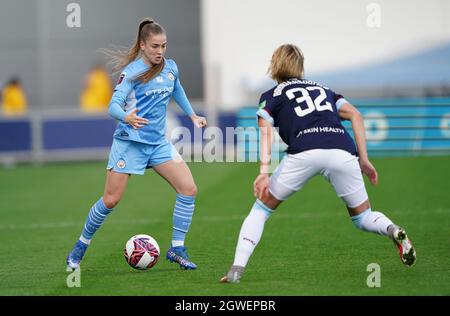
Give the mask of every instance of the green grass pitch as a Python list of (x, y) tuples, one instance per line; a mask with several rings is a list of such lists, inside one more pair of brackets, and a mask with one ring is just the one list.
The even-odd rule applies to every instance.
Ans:
[[(219, 279), (232, 263), (236, 243), (241, 224), (253, 203), (252, 184), (258, 168), (256, 163), (190, 163), (199, 190), (194, 218), (186, 241), (191, 258), (200, 268), (194, 271), (184, 271), (164, 259), (171, 237), (172, 215), (175, 194), (168, 184), (150, 169), (145, 176), (133, 176), (122, 201), (96, 235), (82, 263), (80, 288), (68, 288), (66, 284), (65, 257), (78, 237), (90, 207), (103, 192), (105, 173), (105, 162), (97, 162), (35, 166), (26, 165), (11, 169), (0, 169), (0, 295), (148, 295), (152, 296), (261, 295), (450, 295), (450, 157), (418, 157), (414, 158), (378, 158), (372, 160), (381, 176), (378, 187), (367, 186), (373, 210), (381, 210), (395, 222), (405, 227), (417, 250), (418, 260), (412, 269), (402, 265), (392, 241), (377, 235), (362, 232), (353, 227), (342, 201), (337, 198), (331, 186), (323, 179), (316, 177), (303, 189), (282, 205), (266, 224), (264, 235), (251, 260), (240, 284), (220, 284)], [(156, 238), (161, 248), (162, 256), (154, 268), (147, 271), (137, 271), (130, 268), (124, 260), (123, 249), (128, 238), (139, 233), (150, 234)], [(368, 275), (367, 265), (375, 262), (381, 267), (381, 287), (369, 288), (366, 283)]]

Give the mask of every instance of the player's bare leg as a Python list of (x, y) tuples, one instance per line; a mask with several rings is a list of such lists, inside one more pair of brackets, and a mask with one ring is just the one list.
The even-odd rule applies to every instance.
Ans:
[(197, 192), (197, 188), (194, 181), (192, 174), (190, 170), (184, 161), (179, 159), (174, 159), (153, 167), (154, 170), (160, 175), (174, 188), (177, 193), (189, 196), (196, 196)]
[(157, 173), (161, 175), (177, 192), (177, 196), (173, 216), (173, 228), (172, 243), (170, 248), (167, 252), (166, 257), (169, 261), (178, 263), (182, 269), (196, 269), (197, 265), (190, 260), (187, 253), (187, 249), (184, 245), (185, 237), (191, 223), (195, 206), (195, 197), (197, 193), (197, 188), (189, 168), (183, 160), (178, 158), (153, 167)]
[(107, 172), (104, 192), (103, 197), (104, 202), (106, 207), (110, 208), (114, 208), (118, 204), (122, 198), (124, 193), (127, 186), (130, 175), (122, 173), (118, 173), (112, 170), (108, 170)]

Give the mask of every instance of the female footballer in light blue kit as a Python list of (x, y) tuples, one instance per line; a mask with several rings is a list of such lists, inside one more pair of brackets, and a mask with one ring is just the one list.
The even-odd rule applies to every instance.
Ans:
[(99, 229), (106, 217), (121, 200), (131, 174), (144, 174), (145, 170), (151, 167), (167, 181), (175, 190), (177, 194), (173, 217), (172, 244), (165, 257), (172, 262), (177, 262), (183, 269), (194, 269), (198, 266), (189, 260), (184, 241), (192, 220), (197, 189), (190, 170), (172, 145), (165, 137), (167, 104), (172, 96), (178, 104), (191, 119), (195, 126), (199, 128), (206, 126), (206, 119), (195, 114), (180, 83), (177, 65), (173, 60), (164, 58), (167, 42), (166, 31), (149, 17), (140, 23), (136, 41), (126, 54), (114, 53), (113, 58), (119, 69), (124, 68), (120, 76), (110, 103), (108, 113), (119, 121), (115, 133), (107, 167), (106, 184), (104, 194), (91, 208), (80, 237), (67, 258), (67, 266), (75, 270), (79, 265), (95, 232)]

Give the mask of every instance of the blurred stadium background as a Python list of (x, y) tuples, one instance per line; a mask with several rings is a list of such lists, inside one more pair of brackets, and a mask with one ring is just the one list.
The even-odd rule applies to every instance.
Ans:
[[(28, 110), (25, 115), (9, 118), (3, 114), (0, 121), (0, 162), (7, 165), (22, 161), (38, 162), (59, 160), (104, 159), (107, 155), (115, 122), (104, 113), (86, 114), (80, 108), (80, 97), (86, 77), (92, 66), (108, 62), (98, 49), (130, 46), (135, 38), (136, 26), (143, 16), (153, 16), (167, 29), (169, 42), (168, 57), (174, 58), (179, 65), (183, 84), (197, 111), (207, 116), (211, 126), (230, 127), (254, 125), (254, 108), (261, 93), (274, 83), (265, 76), (272, 51), (282, 43), (293, 42), (302, 48), (306, 57), (306, 75), (343, 94), (367, 116), (371, 152), (394, 152), (402, 154), (450, 153), (450, 3), (444, 0), (422, 1), (377, 1), (379, 11), (374, 11), (370, 1), (347, 1), (343, 4), (325, 0), (315, 2), (282, 0), (275, 3), (269, 0), (223, 1), (178, 0), (154, 1), (134, 0), (131, 4), (116, 0), (78, 1), (80, 12), (80, 27), (67, 26), (69, 1), (41, 0), (31, 2), (24, 0), (12, 1), (2, 0), (1, 20), (0, 82), (6, 84), (11, 77), (19, 77), (28, 100)], [(174, 126), (190, 125), (177, 106), (170, 106), (169, 134)], [(379, 24), (372, 25), (370, 19), (379, 12)], [(110, 82), (113, 86), (117, 78), (113, 75)]]
[[(419, 189), (439, 185), (436, 192), (422, 192), (426, 201), (439, 201), (431, 213), (430, 226), (422, 231), (423, 236), (430, 236), (435, 224), (444, 223), (445, 228), (436, 235), (442, 237), (435, 260), (448, 268), (437, 271), (446, 276), (434, 282), (449, 280), (448, 264), (450, 203), (447, 196), (450, 159), (450, 2), (446, 0), (377, 0), (316, 1), (296, 0), (49, 0), (0, 0), (0, 83), (3, 88), (12, 77), (19, 78), (27, 98), (27, 111), (14, 115), (0, 113), (0, 133), (1, 235), (11, 246), (26, 229), (37, 223), (25, 239), (38, 232), (48, 241), (52, 229), (68, 228), (72, 232), (58, 241), (60, 249), (57, 255), (63, 258), (81, 226), (91, 201), (101, 194), (104, 163), (108, 155), (115, 123), (104, 111), (87, 112), (82, 110), (80, 99), (87, 75), (94, 65), (104, 64), (109, 74), (112, 69), (98, 49), (132, 45), (138, 24), (143, 17), (152, 16), (164, 27), (168, 34), (167, 56), (176, 60), (180, 70), (182, 83), (196, 111), (207, 116), (210, 125), (221, 128), (256, 126), (255, 112), (260, 94), (273, 85), (266, 73), (272, 52), (281, 44), (288, 42), (301, 46), (306, 59), (306, 77), (324, 84), (343, 95), (360, 109), (366, 120), (369, 153), (375, 156), (382, 175), (402, 168), (407, 184), (390, 175), (390, 187), (409, 186), (410, 197), (419, 197)], [(238, 177), (250, 168), (245, 184), (250, 186), (257, 164), (229, 165), (219, 164), (209, 168), (200, 163), (192, 169), (200, 187), (225, 188), (230, 196), (236, 193), (231, 175)], [(59, 284), (57, 290), (42, 291), (25, 285), (29, 278), (9, 270), (11, 256), (18, 251), (9, 246), (0, 275), (4, 281), (0, 294), (67, 294)], [(233, 234), (225, 239), (226, 258), (216, 258), (206, 270), (216, 264), (226, 269), (231, 259), (240, 223), (247, 208), (234, 211)], [(387, 207), (416, 211), (409, 221), (411, 226), (424, 220), (414, 198), (409, 204), (384, 191)], [(371, 294), (336, 287), (321, 292), (292, 286), (272, 294)], [(174, 102), (169, 110), (168, 133), (178, 126), (193, 127)], [(196, 283), (194, 292), (160, 291), (155, 294), (206, 294), (202, 282), (212, 282), (207, 276), (199, 281), (182, 277), (183, 281)], [(73, 2), (80, 7), (80, 27), (69, 27), (66, 20), (73, 12), (67, 8)], [(450, 294), (448, 282), (433, 288), (422, 288), (425, 294)], [(246, 198), (240, 192), (235, 200), (244, 205), (251, 205), (251, 189), (243, 188)], [(231, 146), (247, 154), (254, 147), (235, 138)], [(74, 182), (66, 187), (73, 195), (54, 197), (49, 192), (60, 192), (69, 177)], [(227, 289), (226, 294), (271, 294), (260, 290), (242, 289), (236, 292)], [(212, 216), (227, 215), (228, 209), (208, 201), (215, 212)], [(121, 239), (113, 241), (119, 247), (135, 229), (120, 231)], [(212, 190), (209, 196), (198, 200), (206, 204), (208, 199), (228, 201)], [(63, 223), (75, 217), (80, 221), (66, 226), (48, 224), (58, 220)], [(71, 202), (63, 211), (52, 205), (62, 199)], [(319, 198), (323, 187), (313, 185), (312, 193)], [(62, 268), (62, 261), (55, 265), (49, 264), (49, 273)], [(159, 200), (158, 207), (170, 209), (171, 205)], [(194, 146), (193, 155), (201, 155), (201, 146)], [(124, 202), (123, 208), (137, 208), (132, 202)], [(120, 293), (98, 290), (85, 294)], [(113, 75), (108, 79), (113, 87), (118, 77)], [(335, 200), (323, 209), (340, 206)], [(413, 175), (428, 181), (419, 185)], [(420, 287), (415, 287), (410, 294), (420, 294)], [(389, 287), (384, 294), (399, 294)], [(194, 226), (193, 239), (201, 236)], [(158, 225), (149, 223), (154, 231), (162, 228)], [(164, 277), (158, 274), (158, 282), (164, 283)], [(209, 293), (224, 294), (218, 288)], [(83, 181), (96, 183), (96, 189), (88, 184)], [(71, 164), (52, 164), (62, 160)], [(45, 276), (34, 273), (36, 280)], [(440, 180), (433, 181), (433, 171)], [(383, 195), (379, 194), (378, 201), (383, 201)], [(165, 213), (169, 227), (169, 215)]]

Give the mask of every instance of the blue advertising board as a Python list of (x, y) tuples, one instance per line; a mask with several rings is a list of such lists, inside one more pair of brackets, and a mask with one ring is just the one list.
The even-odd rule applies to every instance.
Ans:
[[(369, 153), (380, 155), (409, 155), (432, 154), (450, 154), (450, 98), (429, 98), (425, 99), (381, 99), (368, 101), (364, 100), (351, 100), (350, 102), (355, 105), (364, 117), (366, 130), (367, 146)], [(258, 107), (242, 108), (238, 114), (237, 125), (245, 127), (257, 126), (255, 113)], [(353, 138), (353, 132), (349, 121), (342, 122)]]

